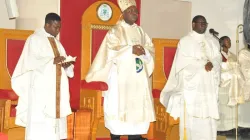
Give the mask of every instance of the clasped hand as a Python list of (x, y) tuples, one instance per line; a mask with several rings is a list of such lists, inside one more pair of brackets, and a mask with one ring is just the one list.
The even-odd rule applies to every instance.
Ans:
[(207, 62), (206, 66), (205, 64), (205, 70), (208, 72), (212, 70), (213, 66), (214, 65), (210, 62)]
[(63, 56), (57, 56), (59, 57), (55, 57), (54, 60), (54, 64), (61, 64), (63, 68), (68, 68), (70, 65), (74, 63), (74, 61), (67, 62), (63, 62), (66, 58)]
[(145, 55), (145, 51), (143, 47), (140, 45), (134, 45), (133, 48), (133, 52), (132, 53), (138, 56), (143, 55)]

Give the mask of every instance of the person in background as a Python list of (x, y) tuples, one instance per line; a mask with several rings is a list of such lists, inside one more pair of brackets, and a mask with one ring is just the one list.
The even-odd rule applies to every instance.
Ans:
[(238, 103), (240, 103), (242, 97), (240, 93), (240, 89), (242, 88), (244, 81), (243, 75), (242, 75), (238, 65), (236, 55), (229, 51), (231, 47), (231, 41), (229, 37), (228, 36), (224, 36), (219, 39), (219, 40), (221, 48), (222, 61), (221, 66), (221, 79), (219, 91), (219, 106), (220, 120), (217, 121), (217, 127), (218, 133), (219, 135), (223, 135), (232, 134), (234, 129), (236, 128), (236, 112), (235, 108)]

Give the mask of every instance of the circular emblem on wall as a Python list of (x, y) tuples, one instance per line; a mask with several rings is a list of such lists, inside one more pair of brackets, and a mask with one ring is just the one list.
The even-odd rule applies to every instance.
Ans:
[(112, 10), (111, 6), (106, 3), (102, 3), (102, 5), (101, 3), (97, 10), (97, 15), (99, 19), (103, 21), (107, 21), (111, 19), (112, 15)]

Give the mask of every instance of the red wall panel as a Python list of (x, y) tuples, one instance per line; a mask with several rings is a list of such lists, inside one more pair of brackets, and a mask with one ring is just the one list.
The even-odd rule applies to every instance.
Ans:
[(12, 76), (13, 73), (17, 63), (21, 55), (25, 42), (25, 40), (16, 40), (8, 39), (7, 42), (7, 67), (10, 74)]
[(164, 71), (167, 79), (168, 79), (171, 69), (174, 58), (176, 52), (176, 48), (174, 47), (166, 47), (168, 46), (164, 47)]
[(94, 30), (96, 29), (92, 30), (92, 50), (91, 61), (93, 61), (99, 49), (103, 39), (104, 39), (105, 36), (108, 30)]
[[(81, 65), (80, 61), (81, 55), (81, 18), (84, 12), (89, 6), (95, 2), (97, 1), (95, 0), (61, 0), (60, 7), (61, 7), (60, 11), (60, 15), (62, 19), (62, 26), (60, 35), (60, 39), (68, 54), (68, 55), (75, 56), (78, 58), (75, 64), (75, 74), (74, 78), (70, 79), (71, 104), (72, 108), (77, 109), (79, 108), (80, 94), (80, 76), (81, 72), (80, 71)], [(140, 11), (140, 7), (141, 3), (140, 0), (137, 0), (137, 6)], [(117, 0), (110, 0), (108, 1), (112, 2), (117, 5)], [(140, 22), (140, 20), (138, 20), (138, 25)]]

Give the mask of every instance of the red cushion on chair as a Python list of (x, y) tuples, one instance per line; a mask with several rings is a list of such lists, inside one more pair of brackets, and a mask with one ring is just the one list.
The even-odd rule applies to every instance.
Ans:
[(2, 133), (0, 133), (0, 140), (8, 140), (8, 139), (7, 135), (6, 135)]
[(156, 99), (160, 98), (160, 96), (161, 90), (155, 89), (153, 89), (152, 94), (153, 94), (153, 98), (158, 98)]
[(108, 85), (104, 82), (89, 82), (89, 83), (84, 80), (82, 80), (81, 87), (81, 88), (95, 90), (105, 91), (108, 90)]
[(0, 90), (0, 99), (6, 99), (13, 100), (13, 101), (18, 99), (18, 97), (14, 91), (13, 90), (1, 89)]

